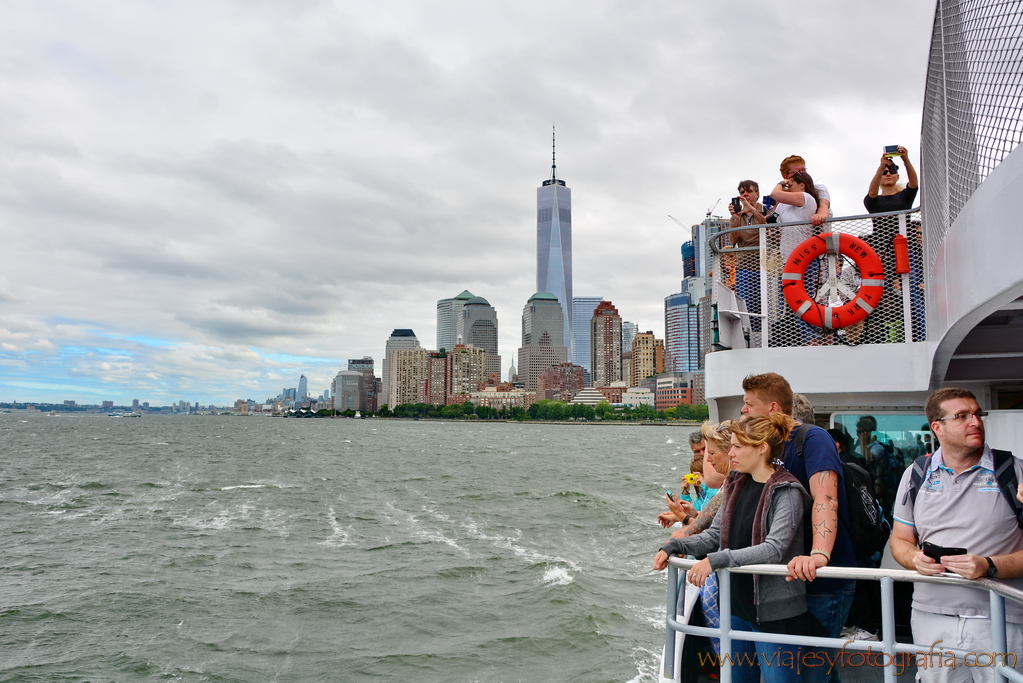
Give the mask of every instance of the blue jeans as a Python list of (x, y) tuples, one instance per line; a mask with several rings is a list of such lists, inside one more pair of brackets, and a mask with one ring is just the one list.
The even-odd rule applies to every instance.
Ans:
[[(732, 683), (759, 683), (762, 675), (765, 683), (799, 683), (801, 669), (799, 662), (802, 655), (802, 648), (798, 646), (737, 640), (732, 640)], [(733, 615), (731, 619), (732, 630), (759, 631), (752, 623)], [(791, 668), (783, 664), (792, 664)]]
[[(845, 587), (832, 592), (820, 593), (806, 593), (808, 611), (817, 618), (831, 638), (838, 638), (848, 617), (855, 594), (855, 581), (848, 581)], [(839, 679), (837, 669), (829, 672), (829, 667), (808, 667), (803, 670), (803, 682), (808, 683), (838, 683)], [(833, 653), (834, 649), (830, 648), (816, 651), (821, 652)]]

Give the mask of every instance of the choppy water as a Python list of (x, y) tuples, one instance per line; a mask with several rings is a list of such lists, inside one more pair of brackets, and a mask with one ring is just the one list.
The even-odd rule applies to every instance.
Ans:
[(664, 574), (650, 571), (653, 554), (667, 534), (653, 522), (666, 486), (675, 486), (689, 459), (684, 428), (191, 417), (126, 418), (0, 414), (0, 681), (613, 681), (655, 681), (663, 636)]

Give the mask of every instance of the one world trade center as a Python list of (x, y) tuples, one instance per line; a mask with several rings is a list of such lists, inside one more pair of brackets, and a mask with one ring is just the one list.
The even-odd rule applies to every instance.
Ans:
[(545, 180), (537, 190), (537, 293), (547, 292), (556, 296), (561, 305), (564, 316), (565, 343), (569, 348), (569, 358), (574, 358), (573, 340), (572, 289), (572, 246), (571, 191), (563, 180), (557, 178), (555, 159), (552, 146), (552, 170), (550, 179)]

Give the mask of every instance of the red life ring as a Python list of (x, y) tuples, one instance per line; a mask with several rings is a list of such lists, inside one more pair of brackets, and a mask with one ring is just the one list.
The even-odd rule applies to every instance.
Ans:
[[(876, 309), (884, 290), (884, 270), (880, 259), (872, 248), (861, 239), (845, 233), (823, 233), (807, 239), (792, 251), (785, 263), (782, 279), (782, 289), (786, 302), (799, 318), (812, 325), (826, 329), (836, 329), (848, 326), (863, 320)], [(808, 265), (816, 259), (827, 254), (840, 254), (852, 260), (860, 272), (861, 287), (848, 303), (840, 307), (833, 307), (817, 303), (807, 292), (803, 278)]]

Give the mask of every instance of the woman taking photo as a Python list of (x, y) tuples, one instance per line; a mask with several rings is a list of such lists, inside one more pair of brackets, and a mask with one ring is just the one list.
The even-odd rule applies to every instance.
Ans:
[(779, 224), (799, 222), (806, 225), (782, 227), (780, 251), (783, 259), (787, 259), (789, 254), (802, 242), (814, 234), (814, 227), (809, 222), (817, 210), (819, 197), (811, 177), (806, 171), (799, 171), (776, 185), (770, 196), (777, 201), (776, 215)]
[[(815, 234), (816, 229), (810, 222), (817, 210), (819, 197), (811, 176), (806, 171), (799, 171), (776, 185), (771, 195), (777, 202), (776, 214), (779, 224), (800, 222), (800, 225), (784, 225), (779, 228), (781, 232), (779, 246), (781, 259), (783, 264), (802, 242)], [(796, 321), (797, 333), (790, 328), (795, 317), (787, 312), (780, 324), (775, 326), (771, 339), (777, 338), (779, 346), (807, 345), (815, 343), (820, 337), (820, 330), (801, 320)], [(817, 260), (812, 260), (806, 268), (803, 277), (805, 289), (814, 297), (819, 288), (820, 267)], [(779, 306), (787, 310), (783, 298), (779, 295)]]
[(884, 154), (875, 173), (869, 184), (868, 193), (864, 198), (864, 205), (869, 213), (881, 213), (891, 211), (910, 210), (918, 192), (918, 180), (916, 172), (909, 158), (908, 150), (902, 146), (898, 146), (898, 155), (902, 160), (906, 169), (908, 185), (904, 186), (899, 184), (900, 177), (898, 165), (894, 163), (893, 159)]
[[(894, 239), (899, 233), (898, 218), (893, 216), (872, 219), (873, 231), (865, 239), (881, 259), (885, 274), (885, 293), (880, 303), (879, 314), (868, 319), (866, 339), (867, 343), (886, 343), (897, 339), (890, 339), (884, 321), (901, 320), (901, 279), (895, 270)], [(900, 169), (893, 158), (883, 155), (868, 187), (868, 192), (863, 201), (868, 212), (873, 214), (894, 211), (907, 211), (912, 208), (918, 191), (918, 178), (905, 147), (900, 146), (896, 149), (905, 167), (907, 185), (900, 184)], [(921, 237), (919, 223), (910, 222), (907, 226), (907, 233), (910, 261), (910, 286), (913, 341), (921, 341), (925, 339)]]
[[(686, 538), (674, 538), (662, 547), (654, 559), (654, 570), (663, 570), (670, 555), (688, 554), (706, 557), (688, 571), (690, 582), (701, 587), (713, 571), (721, 568), (763, 563), (784, 564), (795, 556), (804, 554), (802, 521), (811, 499), (794, 476), (782, 467), (779, 460), (787, 437), (796, 423), (788, 415), (773, 412), (769, 416), (752, 418), (742, 423), (723, 423), (731, 432), (729, 458), (733, 469), (724, 482), (722, 507), (708, 530)], [(759, 576), (735, 574), (731, 577), (732, 629), (759, 632), (813, 634), (812, 617), (807, 613), (804, 582), (787, 580), (785, 576)], [(733, 640), (733, 680), (737, 683), (758, 683), (762, 674), (766, 683), (794, 683), (799, 680), (798, 667), (779, 666), (781, 662), (797, 663), (801, 648), (794, 646)], [(771, 665), (759, 668), (757, 661), (772, 661)], [(736, 666), (751, 659), (754, 666)]]

